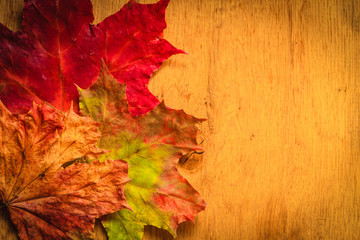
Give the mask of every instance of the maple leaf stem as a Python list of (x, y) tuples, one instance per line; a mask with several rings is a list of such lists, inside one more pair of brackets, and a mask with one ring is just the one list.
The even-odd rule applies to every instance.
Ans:
[(4, 208), (8, 208), (8, 207), (10, 203), (9, 201), (4, 202), (6, 203), (1, 203), (0, 208), (0, 209)]
[(189, 153), (191, 154), (182, 161), (181, 162), (182, 164), (186, 163), (189, 158), (190, 160), (190, 158), (193, 154), (197, 154), (200, 155), (204, 153), (205, 153), (205, 151), (197, 152), (199, 151), (195, 151), (191, 153)]

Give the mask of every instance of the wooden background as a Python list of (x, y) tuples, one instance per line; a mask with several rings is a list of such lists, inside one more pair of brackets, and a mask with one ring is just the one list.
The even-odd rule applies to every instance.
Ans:
[[(360, 160), (359, 129), (360, 71), (360, 3), (356, 0), (306, 1), (216, 0), (172, 0), (168, 8), (166, 17), (168, 26), (164, 37), (177, 47), (185, 50), (189, 55), (174, 56), (154, 75), (150, 85), (151, 91), (169, 106), (209, 120), (202, 125), (199, 140), (205, 139), (203, 145), (207, 152), (190, 160), (180, 170), (209, 203), (206, 211), (199, 214), (195, 224), (187, 223), (181, 224), (178, 230), (178, 239), (225, 239), (360, 239)], [(19, 29), (22, 0), (0, 0), (0, 20), (12, 29)], [(117, 11), (127, 1), (121, 0), (93, 0), (96, 22)], [(144, 239), (172, 239), (168, 233), (148, 226)], [(0, 237), (10, 239), (12, 230), (2, 223)], [(97, 239), (106, 239), (98, 227)]]

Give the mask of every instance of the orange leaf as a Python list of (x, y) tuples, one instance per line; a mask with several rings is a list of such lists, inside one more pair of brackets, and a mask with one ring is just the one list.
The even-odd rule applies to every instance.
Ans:
[(81, 157), (98, 157), (103, 151), (96, 146), (99, 138), (98, 125), (89, 118), (81, 117), (75, 114), (72, 109), (68, 113), (63, 113), (43, 103), (39, 105), (34, 104), (33, 108), (25, 115), (13, 116), (0, 101), (0, 197), (1, 207), (8, 208), (11, 218), (18, 230), (19, 238), (24, 239), (93, 239), (94, 219), (106, 214), (111, 213), (123, 208), (128, 208), (123, 192), (124, 185), (128, 182), (128, 166), (126, 162), (119, 160), (109, 160), (104, 162), (94, 161), (90, 164), (84, 163), (76, 163), (64, 168), (64, 164)]

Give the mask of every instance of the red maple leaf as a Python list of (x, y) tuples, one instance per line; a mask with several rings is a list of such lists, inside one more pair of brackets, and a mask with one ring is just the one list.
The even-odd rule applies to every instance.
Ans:
[(132, 0), (116, 13), (97, 25), (89, 24), (94, 20), (91, 2), (87, 0), (25, 0), (23, 15), (22, 29), (17, 32), (13, 32), (0, 23), (0, 98), (8, 109), (14, 113), (25, 113), (32, 107), (32, 101), (40, 102), (44, 100), (61, 110), (67, 111), (72, 101), (78, 102), (78, 94), (75, 84), (83, 88), (88, 88), (97, 78), (100, 71), (101, 60), (103, 58), (109, 70), (119, 82), (128, 84), (126, 91), (131, 113), (138, 115), (148, 111), (158, 104), (158, 100), (149, 91), (146, 86), (152, 73), (158, 69), (164, 60), (175, 54), (184, 52), (174, 47), (161, 36), (166, 25), (164, 17), (169, 0), (161, 0), (155, 4), (139, 4)]

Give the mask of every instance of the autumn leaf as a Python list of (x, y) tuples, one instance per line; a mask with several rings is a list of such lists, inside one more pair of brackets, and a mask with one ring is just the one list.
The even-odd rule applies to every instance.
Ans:
[(165, 10), (170, 0), (161, 0), (155, 4), (138, 4), (134, 0), (130, 0), (120, 11), (106, 19), (97, 26), (100, 38), (105, 42), (101, 56), (104, 60), (111, 74), (121, 83), (126, 83), (126, 93), (130, 108), (129, 109), (133, 115), (139, 115), (147, 112), (153, 109), (160, 102), (157, 98), (151, 94), (146, 85), (148, 84), (150, 76), (157, 70), (166, 59), (175, 54), (184, 53), (184, 51), (177, 49), (162, 37), (163, 31), (166, 27), (165, 18)]
[(68, 110), (72, 101), (77, 102), (78, 95), (74, 83), (87, 88), (96, 77), (96, 64), (91, 58), (83, 57), (90, 53), (86, 48), (82, 52), (78, 51), (82, 60), (78, 64), (89, 67), (78, 69), (70, 54), (79, 48), (76, 39), (82, 28), (90, 23), (93, 19), (91, 2), (84, 0), (76, 1), (60, 0), (24, 0), (22, 28), (19, 32), (12, 32), (0, 23), (0, 83), (1, 99), (7, 108), (14, 113), (25, 113), (31, 108), (33, 101), (40, 102), (44, 100), (61, 110)]
[(10, 113), (0, 101), (0, 208), (7, 208), (11, 219), (17, 228), (19, 237), (24, 240), (41, 239), (92, 239), (95, 219), (105, 214), (111, 213), (128, 207), (123, 192), (124, 185), (128, 181), (127, 172), (128, 168), (127, 163), (121, 160), (94, 161), (90, 164), (84, 163), (76, 163), (64, 168), (63, 165), (76, 158), (86, 156), (92, 158), (97, 157), (104, 152), (97, 147), (97, 143), (100, 136), (97, 123), (88, 118), (78, 116), (71, 109), (68, 113), (63, 113), (43, 103), (39, 105), (35, 104), (27, 114), (14, 116)]
[(80, 113), (89, 116), (94, 120), (101, 123), (100, 128), (102, 135), (99, 143), (100, 147), (111, 151), (102, 156), (103, 159), (112, 158), (126, 160), (129, 164), (129, 177), (131, 181), (125, 187), (126, 198), (133, 212), (126, 210), (121, 210), (116, 213), (105, 216), (101, 219), (110, 239), (142, 239), (144, 225), (151, 225), (168, 230), (171, 234), (176, 235), (176, 229), (179, 223), (186, 220), (193, 220), (196, 214), (205, 209), (206, 204), (195, 189), (179, 173), (176, 168), (177, 162), (182, 155), (195, 150), (201, 150), (196, 141), (197, 128), (196, 124), (202, 121), (182, 112), (169, 109), (162, 103), (145, 115), (135, 116), (129, 113), (125, 93), (125, 85), (119, 84), (112, 76), (104, 66), (103, 70), (97, 82), (87, 90), (80, 90)]
[[(44, 100), (61, 110), (68, 111), (71, 102), (78, 102), (78, 92), (74, 83), (82, 88), (87, 88), (97, 79), (100, 69), (100, 62), (103, 58), (111, 72), (121, 83), (127, 83), (127, 94), (130, 104), (130, 111), (135, 115), (147, 112), (158, 104), (158, 100), (149, 92), (146, 86), (152, 73), (158, 69), (164, 60), (175, 54), (184, 52), (175, 48), (168, 42), (162, 38), (163, 30), (166, 26), (164, 15), (169, 0), (161, 0), (155, 4), (139, 4), (134, 1), (128, 3), (121, 10), (97, 25), (90, 25), (94, 18), (92, 12), (92, 6), (90, 0), (25, 0), (23, 15), (22, 29), (17, 32), (13, 32), (0, 23), (0, 97), (6, 107), (14, 113), (26, 113), (31, 107), (33, 101), (40, 102)], [(75, 104), (75, 112), (78, 104)]]

